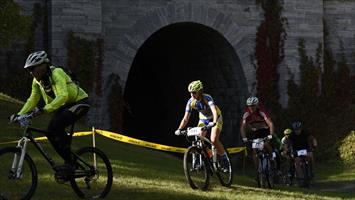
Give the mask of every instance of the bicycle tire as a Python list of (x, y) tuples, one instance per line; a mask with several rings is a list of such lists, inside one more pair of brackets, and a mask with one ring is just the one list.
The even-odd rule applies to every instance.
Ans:
[(14, 147), (9, 147), (0, 149), (0, 185), (6, 185), (6, 187), (0, 187), (0, 199), (17, 199), (26, 200), (31, 199), (35, 192), (37, 186), (38, 176), (36, 167), (33, 161), (30, 156), (26, 152), (24, 159), (21, 176), (19, 179), (14, 177), (14, 173), (11, 169), (12, 163), (13, 163), (14, 155), (17, 154), (19, 159), (21, 153), (21, 149)]
[(217, 170), (216, 174), (222, 186), (229, 187), (232, 185), (233, 181), (233, 168), (232, 163), (230, 159), (230, 156), (227, 150), (225, 148), (225, 152), (226, 152), (229, 165), (228, 170), (227, 172), (222, 172), (224, 171)]
[(274, 178), (275, 174), (274, 167), (272, 163), (272, 162), (269, 157), (265, 160), (267, 160), (266, 177), (268, 188), (270, 189), (274, 188), (275, 183), (274, 182)]
[[(189, 184), (192, 189), (196, 189), (207, 190), (207, 189), (209, 185), (209, 180), (210, 176), (208, 163), (206, 159), (205, 155), (199, 147), (195, 146), (190, 146), (186, 151), (184, 155), (183, 164), (183, 165), (185, 176)], [(199, 166), (197, 166), (196, 161), (195, 157), (200, 157), (203, 163), (199, 163)], [(197, 177), (200, 173), (201, 177)], [(197, 175), (196, 177), (193, 175)], [(195, 160), (193, 163), (194, 158)]]
[(265, 159), (261, 157), (260, 156), (259, 154), (259, 164), (258, 171), (257, 184), (259, 188), (265, 188), (266, 179), (265, 176), (264, 169), (262, 168), (264, 168), (263, 164), (264, 166), (263, 160)]
[(302, 162), (304, 162), (303, 165), (303, 175), (304, 173), (303, 182), (303, 187), (307, 187), (306, 188), (310, 187), (310, 169), (309, 165), (305, 159), (304, 157)]
[[(91, 199), (100, 198), (104, 198), (108, 194), (112, 187), (113, 175), (112, 168), (109, 160), (105, 154), (100, 150), (96, 148), (92, 147), (84, 147), (79, 149), (76, 153), (80, 158), (90, 165), (90, 167), (86, 166), (78, 159), (76, 159), (76, 163), (82, 166), (85, 166), (85, 170), (77, 167), (74, 177), (70, 181), (71, 186), (74, 191), (80, 198)], [(83, 170), (85, 175), (80, 176), (76, 175)], [(96, 157), (96, 166), (94, 161)]]
[(272, 189), (274, 186), (272, 179), (271, 177), (270, 179), (270, 162), (271, 162), (267, 155), (263, 155), (260, 159), (259, 157), (259, 163), (258, 178), (257, 183), (258, 181), (258, 187), (261, 188), (267, 188)]
[(304, 158), (300, 157), (301, 160), (299, 161), (298, 170), (295, 163), (295, 169), (296, 169), (295, 171), (298, 184), (299, 187), (305, 187), (305, 178), (306, 174), (305, 163)]

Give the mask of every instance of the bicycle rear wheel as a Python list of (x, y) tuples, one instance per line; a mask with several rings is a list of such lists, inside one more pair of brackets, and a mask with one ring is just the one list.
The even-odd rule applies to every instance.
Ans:
[[(33, 195), (35, 191), (37, 184), (37, 171), (34, 163), (30, 156), (26, 154), (24, 158), (22, 169), (20, 174), (18, 177), (16, 172), (20, 158), (21, 154), (21, 150), (17, 148), (13, 147), (8, 148), (0, 149), (0, 199), (26, 199), (24, 200), (30, 199)], [(15, 167), (13, 170), (12, 167), (15, 160)]]
[(80, 149), (75, 153), (80, 157), (76, 159), (77, 166), (76, 167), (74, 178), (72, 178), (70, 182), (73, 189), (76, 194), (81, 198), (91, 199), (96, 198), (104, 198), (108, 194), (110, 190), (112, 185), (113, 177), (112, 168), (109, 160), (105, 154), (100, 150), (96, 148), (90, 147), (85, 147)]
[(201, 149), (196, 146), (190, 146), (187, 150), (184, 155), (183, 164), (185, 175), (186, 178), (189, 184), (192, 189), (200, 189), (205, 190), (208, 188), (209, 182), (209, 177), (210, 175), (208, 171), (209, 170), (207, 165), (208, 165), (205, 155), (203, 154)]
[(222, 164), (226, 165), (224, 166), (219, 165), (218, 169), (216, 173), (217, 176), (221, 184), (222, 185), (226, 187), (230, 187), (232, 185), (233, 179), (233, 169), (229, 154), (227, 151), (225, 151), (227, 155), (226, 160), (220, 162), (227, 162)]

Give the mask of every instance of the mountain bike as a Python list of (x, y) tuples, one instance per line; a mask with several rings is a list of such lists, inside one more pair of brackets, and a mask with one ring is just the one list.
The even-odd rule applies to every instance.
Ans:
[(264, 188), (268, 188), (272, 189), (274, 186), (274, 178), (276, 171), (276, 169), (275, 162), (270, 159), (275, 159), (276, 156), (274, 151), (271, 156), (270, 154), (269, 156), (269, 152), (265, 149), (264, 144), (268, 139), (268, 137), (264, 137), (266, 138), (259, 138), (251, 140), (248, 140), (249, 143), (250, 141), (252, 145), (252, 149), (255, 149), (258, 159), (259, 164), (258, 165), (258, 169), (257, 174), (258, 172), (257, 179), (258, 187)]
[[(32, 142), (35, 147), (50, 165), (55, 173), (55, 180), (59, 183), (65, 183), (69, 182), (75, 193), (81, 198), (104, 198), (109, 192), (111, 188), (113, 179), (112, 168), (109, 160), (105, 154), (97, 148), (93, 147), (85, 147), (81, 148), (75, 152), (70, 151), (74, 159), (73, 170), (69, 172), (60, 168), (42, 147), (33, 137), (32, 132), (41, 133), (47, 133), (49, 132), (31, 127), (30, 126), (33, 113), (26, 115), (22, 115), (17, 118), (16, 122), (20, 123), (21, 126), (25, 127), (22, 138), (20, 138), (16, 147), (6, 147), (0, 150), (0, 199), (22, 199), (26, 200), (31, 198), (34, 194), (37, 186), (38, 178), (38, 172), (34, 161), (31, 156), (27, 153), (27, 149), (29, 142)], [(74, 124), (71, 125), (71, 135), (73, 131)]]
[(295, 159), (299, 159), (299, 161), (295, 161), (295, 175), (298, 182), (298, 185), (301, 187), (309, 187), (311, 178), (312, 170), (308, 160), (307, 155), (308, 154), (307, 149), (303, 149), (301, 150), (297, 150), (295, 153)]
[(281, 166), (282, 173), (281, 180), (282, 183), (288, 186), (292, 186), (295, 174), (295, 169), (294, 158), (292, 154), (290, 153), (288, 153), (289, 157)]
[[(183, 161), (183, 165), (185, 176), (189, 184), (192, 189), (198, 189), (207, 190), (209, 185), (210, 175), (216, 174), (221, 184), (226, 187), (230, 187), (232, 183), (233, 179), (233, 170), (228, 152), (226, 151), (227, 156), (225, 160), (221, 163), (223, 159), (218, 159), (217, 151), (216, 148), (209, 139), (203, 136), (203, 132), (210, 129), (212, 127), (206, 126), (202, 127), (197, 127), (189, 128), (186, 130), (181, 131), (181, 135), (185, 135), (187, 139), (191, 145), (186, 151), (184, 155)], [(212, 148), (211, 156), (208, 155)]]

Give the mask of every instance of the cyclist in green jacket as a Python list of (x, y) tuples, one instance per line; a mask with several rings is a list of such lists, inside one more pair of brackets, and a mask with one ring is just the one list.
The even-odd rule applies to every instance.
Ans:
[[(31, 111), (36, 115), (43, 113), (54, 113), (52, 118), (47, 128), (48, 132), (46, 136), (57, 152), (65, 161), (65, 163), (70, 165), (72, 161), (70, 150), (72, 136), (65, 131), (65, 128), (72, 124), (88, 112), (89, 108), (87, 93), (75, 83), (71, 80), (70, 76), (65, 73), (63, 69), (51, 65), (49, 60), (45, 51), (38, 51), (29, 55), (26, 61), (24, 68), (29, 71), (33, 77), (31, 94), (22, 108), (17, 114), (13, 114), (10, 118), (10, 121), (14, 121), (17, 116), (25, 114)], [(41, 96), (46, 104), (43, 108), (36, 108)]]

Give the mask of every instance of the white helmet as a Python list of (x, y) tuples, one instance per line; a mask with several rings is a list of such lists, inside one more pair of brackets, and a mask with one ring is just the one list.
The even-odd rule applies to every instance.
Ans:
[(253, 96), (252, 96), (248, 98), (246, 102), (246, 104), (247, 106), (251, 106), (258, 105), (259, 101), (257, 97)]
[(48, 64), (49, 60), (47, 57), (47, 53), (44, 51), (38, 51), (36, 52), (35, 52), (29, 55), (27, 59), (24, 67), (25, 69), (29, 67), (35, 66), (39, 64), (42, 64), (43, 62), (47, 62)]

